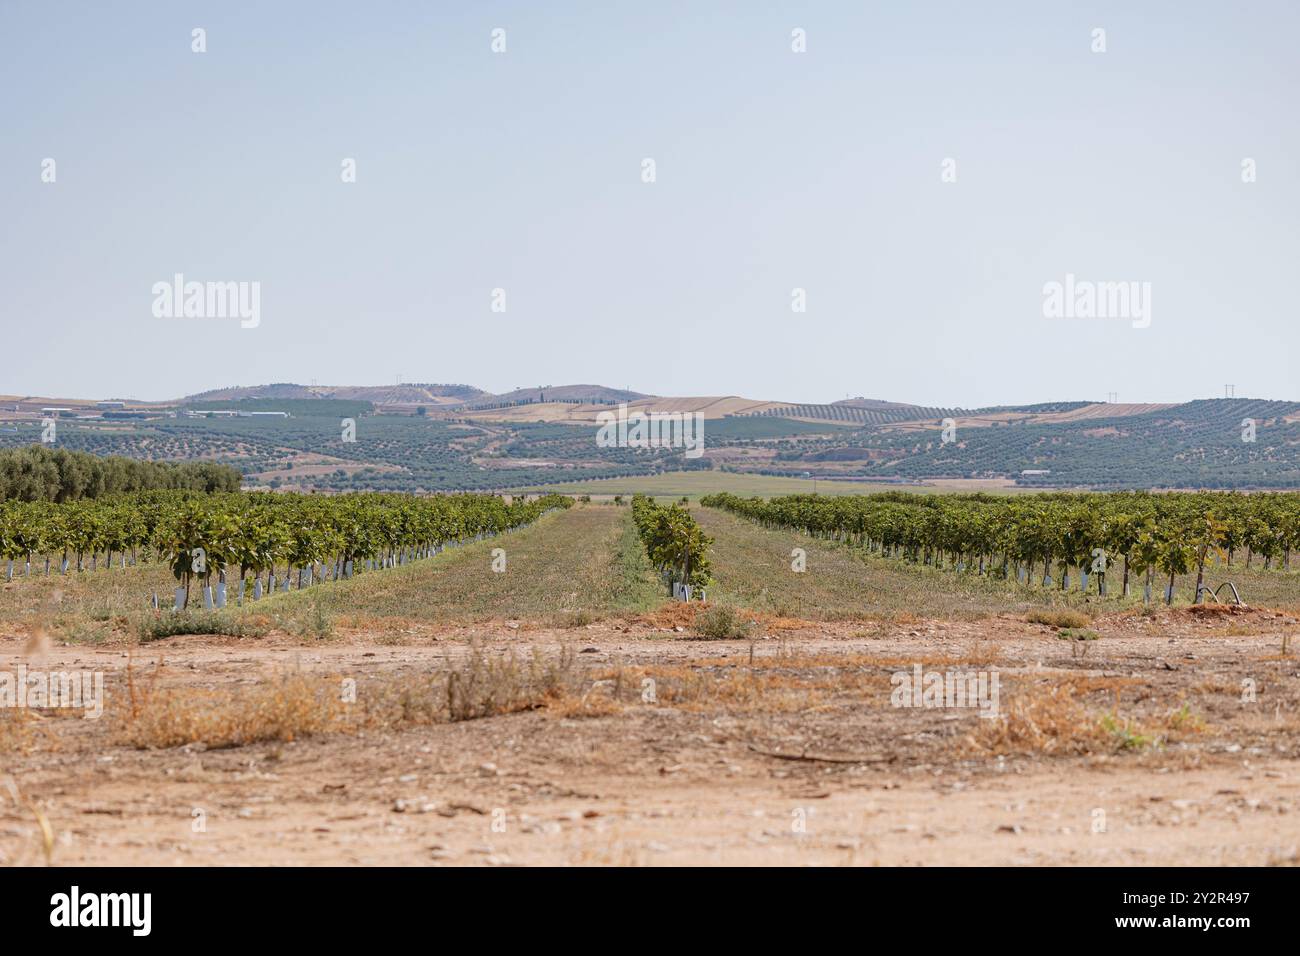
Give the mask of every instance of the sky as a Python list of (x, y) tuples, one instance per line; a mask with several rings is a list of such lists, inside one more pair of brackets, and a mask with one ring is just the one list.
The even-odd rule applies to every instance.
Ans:
[[(685, 3), (0, 2), (0, 394), (162, 400), (229, 385), (467, 383), (489, 390), (589, 382), (661, 395), (720, 395), (815, 403), (859, 396), (956, 408), (1075, 399), (1169, 402), (1224, 395), (1300, 400), (1296, 279), (1300, 272), (1300, 5), (1293, 2)], [(170, 312), (156, 285), (184, 282), (258, 284), (258, 320)], [(1131, 281), (1136, 296), (1121, 316), (1048, 315), (1046, 287)]]

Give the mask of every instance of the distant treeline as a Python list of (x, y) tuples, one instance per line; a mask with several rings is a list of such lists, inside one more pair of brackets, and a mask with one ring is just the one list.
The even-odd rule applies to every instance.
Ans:
[(151, 462), (116, 456), (102, 457), (87, 453), (63, 449), (53, 450), (37, 444), (0, 451), (0, 500), (43, 501), (61, 502), (95, 498), (105, 495), (157, 489), (182, 489), (209, 492), (239, 491), (242, 479), (240, 471), (232, 467), (209, 462)]

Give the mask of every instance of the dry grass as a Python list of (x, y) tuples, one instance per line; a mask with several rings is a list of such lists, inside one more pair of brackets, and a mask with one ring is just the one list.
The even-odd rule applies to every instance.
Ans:
[[(780, 713), (812, 710), (826, 700), (828, 690), (849, 690), (849, 681), (826, 676), (767, 674), (745, 668), (698, 668), (690, 666), (632, 666), (601, 673), (593, 686), (605, 688), (609, 701), (626, 705), (633, 702), (674, 707), (697, 712), (724, 709), (728, 712), (755, 712)], [(856, 675), (859, 688), (864, 675)]]
[(0, 708), (0, 753), (28, 754), (38, 749), (38, 743), (55, 744), (57, 739), (48, 727), (44, 726), (44, 718), (27, 708), (6, 708)]
[[(3, 780), (5, 790), (10, 797), (14, 805), (20, 812), (24, 811), (30, 814), (34, 820), (37, 840), (46, 865), (52, 864), (55, 845), (55, 834), (47, 816), (35, 800), (23, 793), (14, 777), (8, 777)], [(15, 865), (21, 865), (21, 860), (5, 861)]]
[(118, 715), (118, 741), (140, 749), (166, 748), (200, 743), (211, 749), (242, 746), (263, 741), (288, 742), (315, 734), (355, 730), (355, 721), (341, 698), (340, 681), (289, 673), (253, 688), (216, 690), (157, 686), (156, 680), (141, 688), (132, 688), (125, 712)]
[(593, 612), (585, 610), (559, 612), (551, 615), (547, 619), (547, 623), (551, 626), (558, 629), (573, 629), (582, 628), (594, 623), (600, 618)]
[[(981, 754), (1089, 755), (1158, 748), (1185, 737), (1206, 732), (1207, 724), (1184, 699), (1178, 707), (1145, 717), (1119, 713), (1121, 688), (1142, 685), (1137, 679), (1081, 677), (1049, 684), (1039, 683), (1017, 691), (999, 718), (981, 720), (974, 732), (963, 741), (966, 748)], [(1097, 690), (1113, 693), (1113, 708), (1099, 712), (1088, 707), (1080, 698)]]
[(981, 721), (966, 741), (972, 749), (984, 754), (1058, 754), (1073, 755), (1093, 753), (1104, 747), (1106, 735), (1099, 722), (1076, 698), (1074, 689), (1066, 683), (1053, 686), (1037, 685), (1014, 696), (1000, 717)]
[(286, 742), (319, 734), (399, 729), (403, 727), (489, 717), (554, 705), (569, 714), (598, 713), (598, 708), (584, 706), (583, 684), (576, 672), (573, 653), (566, 648), (550, 656), (535, 650), (527, 659), (511, 651), (493, 656), (475, 645), (459, 665), (430, 674), (357, 686), (340, 676), (309, 676), (292, 671), (250, 688), (200, 688), (161, 684), (165, 668), (159, 664), (147, 677), (137, 678), (134, 667), (128, 664), (126, 702), (114, 716), (116, 742), (142, 749), (167, 748), (196, 743), (214, 749), (271, 741)]
[(751, 642), (749, 652), (738, 655), (687, 659), (681, 666), (696, 668), (743, 667), (749, 668), (812, 669), (841, 669), (860, 668), (893, 671), (911, 669), (916, 663), (928, 668), (966, 668), (988, 666), (1003, 663), (1004, 654), (1000, 644), (982, 641), (960, 653), (939, 652), (902, 655), (891, 655), (832, 650), (800, 651), (781, 641), (770, 653), (757, 653), (758, 644)]
[(1080, 611), (1068, 609), (1037, 609), (1026, 614), (1025, 619), (1028, 623), (1035, 623), (1060, 628), (1086, 628), (1091, 622), (1091, 617)]
[(834, 652), (799, 653), (780, 647), (772, 654), (693, 659), (670, 665), (620, 666), (597, 673), (595, 683), (609, 685), (612, 699), (626, 703), (640, 701), (697, 712), (724, 711), (728, 713), (808, 713), (842, 704), (871, 709), (889, 707), (892, 673), (914, 667), (966, 669), (992, 664), (999, 659), (1000, 649), (995, 645), (979, 648), (964, 657), (942, 654), (896, 657)]
[(535, 650), (525, 662), (512, 651), (498, 656), (489, 655), (475, 645), (460, 667), (450, 672), (446, 680), (447, 713), (450, 720), (459, 721), (500, 715), (540, 707), (549, 700), (557, 700), (574, 692), (577, 684), (572, 650), (564, 648), (556, 655), (548, 657)]

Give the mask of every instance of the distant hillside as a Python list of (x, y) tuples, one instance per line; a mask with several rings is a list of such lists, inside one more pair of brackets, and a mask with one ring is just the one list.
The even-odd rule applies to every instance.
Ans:
[(182, 404), (204, 403), (253, 399), (330, 399), (369, 402), (373, 404), (440, 405), (455, 405), (475, 401), (489, 394), (470, 385), (450, 384), (400, 384), (380, 386), (306, 386), (289, 383), (277, 383), (268, 385), (231, 387), (192, 395), (180, 400)]
[(1051, 402), (1009, 406), (992, 406), (974, 410), (971, 414), (982, 414), (1015, 412), (1037, 414), (1046, 413), (1066, 412), (1101, 404), (1093, 401), (1069, 401), (1067, 402)]
[[(867, 480), (909, 484), (958, 481), (1044, 488), (1300, 488), (1300, 402), (1212, 398), (1180, 404), (1064, 401), (965, 410), (858, 397), (821, 405), (726, 396), (656, 396), (598, 385), (539, 386), (495, 395), (469, 385), (313, 386), (276, 383), (212, 390), (174, 404), (119, 403), (106, 400), (0, 395), (0, 448), (40, 443), (44, 419), (57, 416), (59, 447), (152, 460), (209, 460), (241, 468), (249, 486), (322, 490), (468, 490), (692, 470), (831, 480)], [(703, 448), (689, 458), (682, 448), (603, 447), (595, 442), (597, 421), (621, 401), (633, 412), (701, 415), (705, 420)], [(357, 418), (356, 441), (342, 442), (339, 421)], [(229, 412), (280, 411), (288, 415), (222, 415)]]
[[(454, 417), (470, 417), (478, 421), (570, 423), (595, 423), (602, 412), (610, 411), (617, 402), (586, 400), (570, 401), (552, 400), (550, 390), (544, 390), (545, 402), (484, 403), (451, 410), (449, 414)], [(720, 420), (734, 416), (745, 415), (768, 408), (773, 403), (759, 402), (734, 396), (676, 396), (672, 397), (644, 397), (626, 400), (629, 414), (637, 412), (649, 414), (699, 414), (709, 420)]]
[(187, 402), (183, 407), (193, 413), (228, 411), (251, 413), (263, 411), (283, 412), (296, 417), (319, 417), (336, 418), (353, 417), (368, 414), (375, 408), (370, 402), (354, 400), (327, 398), (295, 399), (281, 398), (258, 398), (251, 399), (213, 400)]
[(916, 406), (908, 404), (875, 399), (869, 399), (861, 397), (840, 400), (832, 403), (832, 405), (882, 411), (915, 408)]
[(881, 402), (874, 402), (868, 405), (852, 404), (853, 400), (825, 405), (796, 405), (773, 403), (767, 407), (737, 414), (832, 423), (856, 423), (862, 425), (881, 425), (889, 423), (919, 421), (930, 422), (964, 413), (959, 408), (928, 407)]
[(519, 404), (568, 403), (587, 403), (616, 404), (620, 402), (629, 402), (649, 397), (642, 393), (596, 385), (577, 384), (577, 385), (541, 386), (534, 388), (523, 388), (500, 394), (492, 395), (484, 394), (469, 404), (471, 408), (499, 407)]
[(1047, 487), (1142, 488), (1300, 488), (1300, 403), (1244, 399), (1209, 399), (1177, 405), (1088, 403), (1061, 411), (994, 411), (952, 415), (956, 432), (945, 442), (940, 425), (932, 420), (916, 420), (865, 427), (845, 436), (780, 450), (762, 469), (765, 474), (798, 476), (812, 470), (824, 477), (885, 478), (899, 480), (1011, 478), (1022, 484)]

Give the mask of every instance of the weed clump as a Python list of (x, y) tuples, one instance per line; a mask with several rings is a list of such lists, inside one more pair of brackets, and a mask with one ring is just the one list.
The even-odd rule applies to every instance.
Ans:
[(744, 639), (749, 637), (754, 625), (752, 621), (744, 621), (734, 608), (727, 606), (715, 606), (707, 609), (697, 615), (694, 622), (694, 634), (699, 637), (713, 640)]
[(474, 645), (462, 665), (448, 673), (446, 687), (446, 707), (449, 719), (454, 722), (535, 709), (550, 700), (564, 697), (576, 688), (575, 658), (571, 650), (565, 647), (558, 655), (546, 657), (535, 649), (529, 659), (523, 661), (512, 651), (500, 656), (490, 656)]
[(1040, 609), (1029, 612), (1024, 619), (1029, 623), (1035, 623), (1060, 628), (1082, 628), (1091, 623), (1091, 618), (1079, 611), (1068, 609)]
[(222, 635), (238, 637), (263, 637), (267, 632), (267, 628), (261, 624), (238, 615), (220, 611), (169, 611), (147, 615), (140, 619), (137, 630), (141, 642), (145, 643), (176, 635)]

